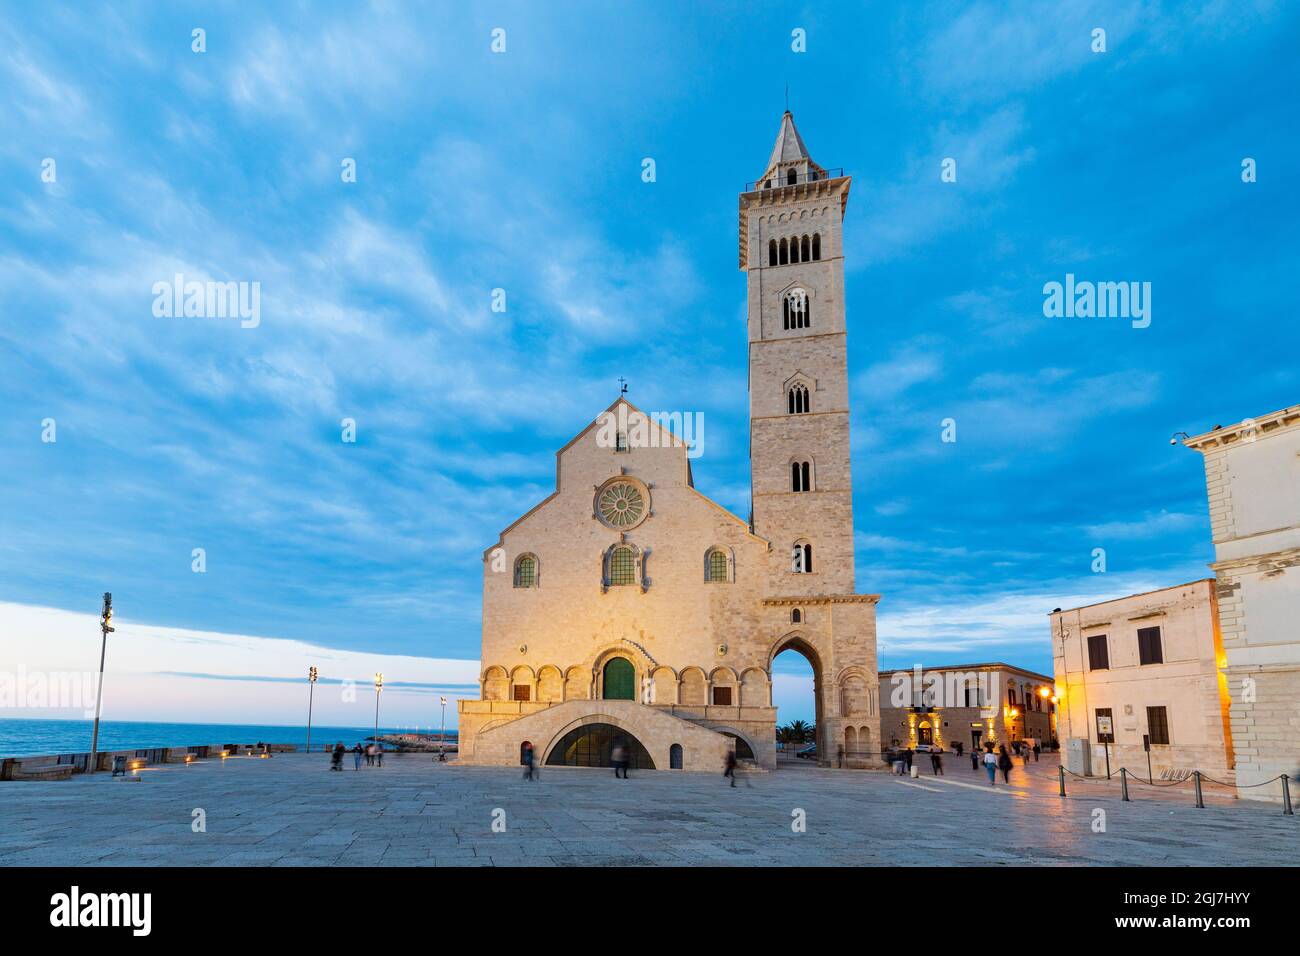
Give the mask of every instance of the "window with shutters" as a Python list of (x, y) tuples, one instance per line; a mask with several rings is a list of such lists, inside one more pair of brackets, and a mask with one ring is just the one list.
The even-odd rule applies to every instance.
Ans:
[(1107, 635), (1091, 635), (1087, 639), (1089, 670), (1104, 670), (1109, 669)]
[(1159, 626), (1138, 629), (1139, 664), (1143, 665), (1163, 663), (1161, 631)]
[(1167, 708), (1163, 706), (1146, 707), (1149, 742), (1153, 745), (1166, 745), (1170, 744)]

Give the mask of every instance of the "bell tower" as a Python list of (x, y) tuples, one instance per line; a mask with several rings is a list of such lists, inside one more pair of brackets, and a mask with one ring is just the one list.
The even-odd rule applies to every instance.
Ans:
[(747, 185), (739, 200), (739, 265), (747, 274), (752, 522), (754, 532), (772, 543), (768, 594), (793, 595), (852, 595), (855, 586), (849, 410), (842, 240), (842, 227), (851, 181), (840, 169), (826, 169), (813, 161), (788, 111), (784, 113), (774, 148), (760, 179)]

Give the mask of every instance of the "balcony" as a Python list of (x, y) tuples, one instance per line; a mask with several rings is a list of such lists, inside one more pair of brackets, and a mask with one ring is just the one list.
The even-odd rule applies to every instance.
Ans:
[(796, 174), (792, 181), (788, 176), (776, 177), (747, 183), (743, 191), (747, 193), (792, 185), (798, 185), (844, 177), (844, 171), (843, 167), (839, 167), (802, 174)]

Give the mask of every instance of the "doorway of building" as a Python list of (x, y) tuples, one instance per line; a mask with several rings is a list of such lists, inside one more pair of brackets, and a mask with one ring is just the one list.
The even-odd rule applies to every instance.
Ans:
[(603, 699), (620, 700), (635, 700), (635, 675), (633, 665), (628, 659), (621, 657), (616, 657), (609, 660), (604, 666), (602, 684), (602, 695)]
[(779, 765), (790, 766), (815, 766), (819, 763), (836, 759), (837, 746), (829, 746), (822, 714), (822, 670), (819, 658), (813, 646), (795, 634), (777, 646), (769, 668), (772, 678), (772, 704), (777, 710), (777, 724), (780, 746), (777, 752)]
[(979, 751), (981, 748), (981, 743), (983, 732), (981, 729), (972, 729), (971, 733), (972, 751)]
[(621, 741), (628, 751), (631, 769), (656, 769), (653, 760), (644, 746), (638, 739), (619, 727), (599, 722), (584, 725), (567, 733), (552, 749), (545, 762), (550, 766), (612, 767), (611, 753), (616, 743)]
[(932, 727), (928, 721), (922, 721), (918, 727), (917, 736), (918, 744), (931, 744), (934, 742)]

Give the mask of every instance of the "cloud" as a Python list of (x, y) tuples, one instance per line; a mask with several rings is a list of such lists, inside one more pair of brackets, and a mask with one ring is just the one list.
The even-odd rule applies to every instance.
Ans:
[[(383, 722), (429, 724), (438, 710), (437, 693), (477, 700), (479, 661), (383, 654), (327, 648), (301, 641), (144, 625), (118, 617), (106, 654), (104, 717), (114, 720), (152, 720), (184, 718), (189, 722), (289, 724), (305, 719), (304, 694), (308, 666), (317, 665), (322, 679), (315, 695), (315, 717), (321, 725), (365, 727), (373, 716), (373, 674), (385, 674)], [(96, 669), (100, 647), (97, 616), (0, 601), (0, 656), (10, 674), (19, 668), (26, 674), (83, 674)], [(83, 716), (82, 708), (16, 707), (0, 712), (9, 717)]]
[(1102, 542), (1110, 540), (1121, 540), (1126, 541), (1146, 539), (1168, 534), (1175, 534), (1208, 525), (1208, 516), (1200, 514), (1178, 513), (1161, 510), (1157, 513), (1148, 514), (1141, 519), (1129, 521), (1119, 520), (1084, 526), (1085, 532)]

